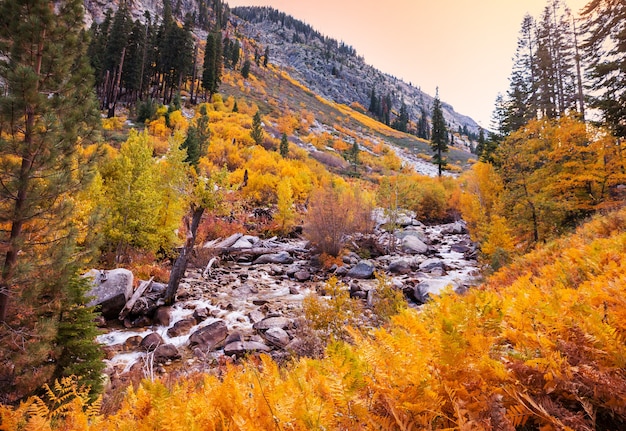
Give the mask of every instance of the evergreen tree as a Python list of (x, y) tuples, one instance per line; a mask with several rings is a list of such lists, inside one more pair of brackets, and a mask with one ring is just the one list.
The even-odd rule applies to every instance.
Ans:
[(589, 79), (589, 85), (593, 93), (591, 100), (591, 106), (601, 111), (604, 122), (617, 138), (626, 138), (626, 4), (622, 1), (600, 0), (594, 0), (585, 7), (581, 14), (583, 21), (583, 29), (586, 35), (583, 47), (589, 61), (587, 69), (587, 75)]
[(250, 69), (251, 65), (249, 60), (247, 58), (244, 62), (244, 63), (241, 70), (241, 74), (244, 79), (246, 79), (249, 77)]
[(263, 57), (263, 66), (267, 68), (269, 60), (269, 46), (266, 46)]
[(264, 134), (262, 126), (262, 121), (260, 111), (257, 111), (253, 117), (251, 136), (257, 145), (262, 145), (264, 138)]
[(285, 158), (287, 157), (289, 151), (289, 147), (288, 140), (286, 133), (283, 133), (281, 139), (279, 150), (282, 157)]
[(185, 140), (181, 146), (181, 148), (186, 150), (187, 155), (184, 161), (193, 166), (197, 166), (200, 156), (200, 146), (198, 134), (198, 129), (194, 126), (189, 126), (187, 131), (187, 135)]
[(443, 155), (444, 153), (448, 152), (448, 138), (447, 129), (437, 89), (435, 98), (433, 103), (432, 118), (432, 126), (431, 147), (435, 154), (433, 156), (433, 163), (438, 166), (438, 175), (442, 176), (442, 169), (447, 163)]
[(205, 91), (209, 93), (209, 100), (218, 90), (221, 80), (222, 72), (221, 33), (216, 32), (207, 34), (205, 52), (203, 64), (202, 85)]
[[(0, 326), (0, 364), (15, 363), (10, 370), (0, 366), (0, 393), (23, 396), (25, 388), (39, 387), (51, 375), (48, 354), (55, 337), (59, 314), (66, 305), (62, 300), (68, 289), (68, 263), (77, 259), (75, 227), (72, 222), (74, 211), (73, 200), (77, 192), (88, 186), (94, 166), (93, 161), (84, 155), (83, 146), (93, 143), (100, 120), (93, 94), (93, 78), (85, 52), (87, 47), (86, 33), (83, 29), (83, 5), (81, 0), (59, 1), (53, 8), (49, 1), (30, 0), (21, 2), (0, 1), (0, 15), (3, 23), (0, 27), (0, 82), (3, 88), (0, 104), (0, 226), (0, 322), (7, 323)], [(11, 342), (11, 332), (29, 334), (20, 347)]]
[(392, 127), (395, 129), (406, 133), (408, 129), (408, 125), (409, 119), (408, 110), (406, 105), (403, 100), (400, 111), (398, 117), (394, 121)]
[(235, 113), (239, 112), (237, 101), (235, 100), (233, 105), (232, 112)]
[(230, 61), (231, 67), (234, 71), (235, 70), (239, 61), (240, 54), (241, 48), (240, 44), (238, 40), (235, 40), (232, 45), (231, 47), (230, 54)]
[(368, 109), (368, 111), (372, 113), (373, 114), (377, 115), (378, 111), (378, 103), (379, 105), (378, 99), (376, 95), (375, 87), (372, 87), (370, 95), (370, 103)]
[(67, 285), (67, 292), (63, 300), (65, 305), (60, 313), (58, 331), (55, 342), (59, 352), (55, 370), (53, 374), (53, 379), (59, 379), (73, 375), (78, 376), (81, 384), (89, 386), (93, 398), (103, 390), (102, 372), (104, 368), (104, 356), (101, 346), (94, 340), (101, 333), (96, 327), (94, 321), (97, 315), (94, 308), (86, 306), (85, 295), (90, 287), (89, 280), (73, 273), (69, 279)]
[(420, 117), (418, 121), (417, 130), (417, 137), (428, 140), (430, 139), (430, 130), (428, 122), (426, 109), (422, 105), (420, 108)]

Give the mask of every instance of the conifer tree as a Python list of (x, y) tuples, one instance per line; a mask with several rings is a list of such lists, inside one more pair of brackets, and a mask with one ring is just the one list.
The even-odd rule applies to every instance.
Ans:
[(438, 166), (438, 175), (442, 176), (442, 169), (447, 163), (443, 155), (444, 153), (448, 152), (448, 146), (447, 129), (437, 89), (435, 98), (433, 103), (432, 118), (432, 126), (431, 147), (435, 154), (433, 156), (433, 163)]
[[(62, 301), (68, 282), (68, 263), (77, 258), (75, 230), (71, 220), (74, 210), (72, 197), (89, 184), (94, 165), (92, 159), (84, 157), (83, 146), (95, 141), (100, 120), (93, 94), (93, 79), (85, 52), (88, 45), (83, 28), (83, 6), (81, 0), (59, 1), (53, 7), (49, 1), (30, 0), (22, 2), (0, 1), (0, 82), (3, 90), (0, 99), (0, 232), (0, 321), (8, 325), (0, 325), (0, 364), (15, 363), (11, 370), (0, 365), (0, 393), (24, 395), (24, 382), (37, 385), (50, 377), (48, 355), (55, 337), (59, 314), (65, 305)], [(11, 342), (11, 331), (29, 334), (24, 345), (18, 347)], [(19, 361), (9, 359), (14, 355), (23, 355)]]
[(263, 57), (263, 66), (267, 68), (268, 67), (269, 57), (269, 46), (266, 46)]
[(283, 133), (281, 139), (279, 150), (282, 157), (285, 158), (287, 157), (289, 150), (288, 139), (286, 133)]
[(251, 136), (257, 145), (261, 145), (263, 143), (264, 135), (261, 118), (260, 111), (257, 111), (253, 117)]
[(600, 0), (594, 0), (585, 7), (581, 14), (583, 21), (583, 30), (586, 35), (583, 47), (589, 61), (587, 72), (593, 94), (591, 98), (591, 106), (601, 110), (604, 122), (614, 135), (620, 138), (626, 138), (626, 31), (625, 27), (626, 19), (626, 4), (622, 1)]
[(203, 63), (202, 84), (205, 91), (209, 93), (209, 100), (217, 92), (221, 82), (222, 70), (222, 55), (221, 32), (207, 33), (207, 35), (204, 59)]
[(250, 69), (251, 65), (249, 60), (247, 58), (244, 62), (244, 63), (241, 70), (241, 74), (244, 79), (246, 79), (249, 77)]

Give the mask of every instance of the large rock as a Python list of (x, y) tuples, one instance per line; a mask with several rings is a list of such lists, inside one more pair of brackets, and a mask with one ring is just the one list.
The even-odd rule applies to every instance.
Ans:
[(225, 346), (224, 350), (224, 354), (228, 356), (234, 355), (238, 357), (253, 353), (265, 353), (271, 351), (271, 348), (266, 345), (265, 344), (253, 341), (236, 341)]
[(176, 322), (172, 327), (167, 330), (168, 337), (178, 337), (182, 335), (187, 334), (193, 326), (197, 325), (196, 318), (190, 317)]
[(163, 363), (182, 358), (177, 348), (172, 344), (164, 344), (157, 347), (154, 351), (154, 363)]
[(456, 222), (441, 226), (441, 233), (444, 235), (458, 235), (467, 233), (467, 228), (465, 222), (461, 221)]
[(141, 342), (139, 346), (142, 349), (149, 352), (153, 351), (161, 345), (165, 344), (163, 338), (157, 333), (153, 332), (144, 337)]
[(401, 244), (402, 251), (406, 253), (413, 254), (426, 254), (428, 251), (428, 246), (416, 236), (412, 235), (407, 235), (402, 239)]
[(373, 263), (368, 261), (362, 261), (348, 271), (347, 277), (359, 279), (368, 279), (373, 278), (374, 270), (375, 272), (375, 267)]
[(411, 272), (411, 266), (409, 262), (405, 260), (401, 259), (400, 260), (396, 260), (390, 263), (388, 267), (389, 272), (402, 275), (407, 274)]
[(436, 271), (439, 272), (445, 272), (445, 267), (444, 263), (441, 259), (433, 258), (424, 260), (421, 264), (420, 262), (419, 268), (421, 271), (431, 273)]
[(153, 322), (155, 325), (159, 325), (168, 327), (171, 322), (171, 307), (159, 307), (155, 312), (154, 319), (153, 317)]
[(282, 252), (271, 254), (262, 255), (253, 262), (255, 264), (293, 264), (294, 260), (287, 251), (282, 251)]
[(280, 328), (275, 327), (267, 330), (263, 335), (266, 340), (271, 344), (280, 348), (284, 348), (285, 346), (289, 344), (290, 340), (289, 336), (286, 331)]
[(83, 275), (92, 279), (92, 284), (90, 289), (85, 296), (92, 299), (87, 305), (100, 307), (101, 315), (107, 319), (114, 319), (118, 318), (120, 312), (132, 295), (133, 291), (133, 275), (131, 271), (123, 268), (104, 271), (93, 269)]
[(271, 328), (276, 328), (287, 329), (293, 326), (292, 320), (284, 317), (269, 317), (255, 323), (253, 326), (254, 329), (261, 331), (269, 330)]
[(205, 351), (211, 350), (220, 343), (226, 339), (228, 332), (225, 322), (221, 320), (218, 320), (196, 330), (189, 338), (189, 344), (191, 348), (196, 346)]

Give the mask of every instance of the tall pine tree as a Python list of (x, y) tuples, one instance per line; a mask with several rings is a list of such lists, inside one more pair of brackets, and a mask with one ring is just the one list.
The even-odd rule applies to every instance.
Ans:
[(442, 176), (442, 168), (446, 166), (447, 162), (443, 154), (448, 152), (448, 136), (446, 123), (443, 114), (443, 112), (437, 88), (435, 98), (433, 103), (432, 118), (432, 124), (431, 147), (434, 152), (433, 158), (432, 159), (434, 164), (438, 165), (438, 175)]
[[(0, 393), (8, 393), (8, 388), (19, 396), (51, 376), (50, 353), (53, 349), (60, 312), (68, 305), (64, 300), (70, 275), (68, 263), (77, 258), (75, 227), (72, 223), (74, 208), (72, 203), (76, 193), (88, 185), (94, 166), (93, 161), (84, 155), (83, 146), (95, 140), (100, 119), (93, 93), (93, 77), (85, 53), (87, 45), (86, 34), (83, 28), (83, 0), (67, 0), (53, 3), (41, 0), (27, 0), (20, 2), (0, 1), (0, 82), (3, 88), (0, 104), (0, 227), (0, 321), (7, 325), (0, 325)], [(15, 333), (28, 334), (23, 345), (13, 343)], [(7, 370), (6, 363), (13, 363)]]

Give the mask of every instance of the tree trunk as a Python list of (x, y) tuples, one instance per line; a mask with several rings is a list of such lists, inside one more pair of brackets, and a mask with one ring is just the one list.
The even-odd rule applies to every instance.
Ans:
[(204, 211), (203, 207), (193, 208), (191, 222), (189, 221), (189, 217), (184, 218), (187, 228), (186, 240), (185, 245), (173, 265), (170, 275), (168, 285), (166, 289), (164, 298), (166, 305), (171, 305), (174, 303), (179, 284), (185, 273), (187, 266), (189, 256), (193, 251), (197, 229)]

